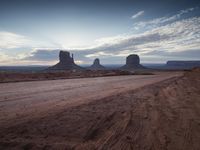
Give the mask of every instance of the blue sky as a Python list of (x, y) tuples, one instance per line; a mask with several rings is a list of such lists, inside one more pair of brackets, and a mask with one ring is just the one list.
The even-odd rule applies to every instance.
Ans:
[(96, 57), (100, 58), (103, 64), (124, 64), (126, 55), (133, 54), (139, 54), (143, 63), (163, 63), (169, 60), (199, 60), (200, 56), (200, 0), (167, 0), (163, 1), (157, 0), (148, 1), (142, 0), (120, 0), (116, 1), (112, 0), (108, 1), (104, 0), (53, 0), (0, 0), (0, 65), (50, 65), (58, 62), (58, 54), (59, 50), (67, 50), (74, 53), (76, 62), (80, 64), (90, 64)]

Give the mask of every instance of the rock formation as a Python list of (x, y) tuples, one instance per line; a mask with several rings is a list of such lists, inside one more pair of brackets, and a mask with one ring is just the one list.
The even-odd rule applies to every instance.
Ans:
[(140, 63), (140, 59), (138, 55), (134, 54), (130, 55), (126, 58), (126, 64), (119, 69), (124, 70), (130, 70), (141, 69), (145, 69), (145, 67), (143, 67)]
[(57, 63), (57, 64), (53, 66), (48, 68), (48, 70), (82, 70), (83, 68), (75, 64), (74, 62), (73, 53), (71, 57), (70, 54), (70, 53), (66, 51), (60, 51), (59, 56), (59, 63)]
[(195, 61), (167, 61), (167, 62), (165, 66), (166, 69), (191, 69), (195, 67), (200, 67), (200, 61), (196, 60), (197, 61), (193, 60)]
[(100, 64), (100, 60), (97, 58), (96, 58), (93, 63), (89, 68), (91, 70), (105, 70), (106, 68)]

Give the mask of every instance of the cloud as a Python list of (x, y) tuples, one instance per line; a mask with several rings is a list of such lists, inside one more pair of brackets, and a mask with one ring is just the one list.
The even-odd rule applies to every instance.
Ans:
[(47, 41), (41, 41), (32, 39), (26, 36), (11, 32), (4, 31), (0, 31), (0, 50), (18, 49), (22, 48), (33, 49), (37, 47), (49, 48), (50, 47), (52, 48), (61, 47), (60, 44), (55, 43)]
[(54, 50), (46, 49), (35, 49), (33, 50), (22, 59), (26, 60), (30, 60), (33, 61), (31, 60), (46, 61), (54, 61), (58, 59), (58, 54), (60, 50), (58, 49), (52, 49)]
[[(54, 49), (59, 46), (54, 43), (53, 43), (46, 41), (42, 41), (34, 40), (26, 36), (19, 34), (11, 32), (4, 31), (0, 31), (0, 64), (3, 65), (14, 65), (18, 64), (22, 65), (25, 64), (39, 64), (40, 60), (36, 59), (29, 59), (29, 60), (26, 58), (30, 58), (31, 55), (34, 55), (34, 51), (35, 47), (43, 47), (44, 50), (46, 46), (47, 47), (50, 47)], [(49, 57), (47, 54), (46, 56), (50, 58), (48, 59), (52, 61), (52, 57)], [(42, 62), (45, 62), (43, 59)], [(32, 50), (31, 52), (29, 51)]]
[(166, 16), (154, 19), (147, 21), (141, 21), (133, 24), (133, 29), (137, 30), (141, 29), (145, 30), (143, 29), (149, 30), (157, 27), (160, 26), (170, 23), (179, 19), (185, 14), (189, 13), (199, 8), (197, 7), (193, 8), (189, 8), (184, 10), (179, 11), (177, 14), (170, 16)]
[(193, 7), (195, 8), (190, 8), (183, 10), (182, 9), (178, 15), (180, 15), (196, 10), (194, 9), (198, 9), (198, 7)]
[(0, 53), (0, 63), (3, 64), (6, 62), (7, 62), (7, 61), (9, 58), (9, 56), (1, 52)]
[(93, 57), (106, 56), (114, 56), (112, 55), (114, 54), (110, 53), (100, 51), (92, 54), (90, 54), (84, 56), (91, 58), (89, 57)]
[(144, 13), (144, 11), (140, 11), (138, 12), (131, 17), (131, 19), (135, 19), (143, 15)]
[(164, 25), (168, 23), (170, 23), (179, 19), (184, 15), (200, 8), (196, 7), (194, 8), (190, 8), (183, 10), (179, 11), (177, 14), (170, 16), (166, 16), (154, 19), (147, 21), (141, 21), (133, 24), (133, 29), (138, 30), (142, 28), (142, 29), (146, 28), (147, 30), (160, 26)]
[[(110, 42), (109, 43), (109, 39), (106, 44), (104, 41), (103, 45), (102, 45), (91, 50), (89, 56), (87, 53), (87, 56), (94, 57), (100, 56), (104, 57), (107, 56), (111, 56), (115, 57), (124, 56), (133, 53), (137, 53), (141, 55), (154, 55), (149, 52), (151, 52), (157, 50), (170, 53), (176, 52), (178, 54), (179, 52), (186, 51), (191, 51), (195, 49), (200, 50), (200, 17), (194, 17), (192, 18), (186, 19), (178, 21), (159, 27), (153, 29), (149, 31), (147, 31), (141, 34), (127, 36), (116, 40), (118, 42)], [(195, 57), (193, 56), (187, 55), (189, 56), (187, 57)], [(108, 38), (110, 39), (110, 41), (112, 41), (112, 38)], [(113, 39), (116, 39), (115, 36)], [(98, 52), (100, 51), (101, 53)]]
[[(87, 63), (96, 57), (99, 57), (104, 59), (108, 58), (108, 59), (120, 57), (123, 58), (128, 55), (134, 53), (147, 57), (147, 56), (156, 57), (160, 56), (163, 57), (168, 54), (176, 54), (177, 57), (179, 53), (189, 54), (189, 52), (195, 50), (200, 51), (200, 17), (194, 17), (190, 18), (181, 20), (159, 27), (153, 29), (140, 34), (119, 36), (106, 38), (103, 40), (98, 40), (103, 43), (98, 43), (98, 46), (84, 49), (75, 49), (72, 51), (75, 55), (75, 58), (84, 61), (81, 63)], [(45, 61), (58, 60), (58, 56), (59, 50), (47, 50), (35, 49), (30, 55), (27, 59), (32, 60), (41, 60)], [(194, 57), (194, 55), (188, 55), (189, 58)]]
[(189, 50), (189, 51), (187, 50), (179, 52), (175, 52), (174, 50), (174, 52), (162, 51), (156, 50), (149, 53), (147, 53), (144, 55), (143, 55), (142, 59), (144, 60), (143, 63), (153, 62), (154, 63), (165, 63), (166, 61), (173, 60), (199, 60), (200, 52), (199, 48), (198, 50)]
[(193, 50), (189, 50), (191, 51), (186, 50), (179, 52), (177, 52), (173, 51), (175, 52), (163, 51), (155, 50), (147, 53), (143, 56), (150, 56), (148, 55), (153, 56), (160, 56), (158, 57), (162, 56), (167, 57), (171, 57), (171, 59), (177, 58), (181, 58), (184, 59), (188, 57), (192, 57), (194, 59), (198, 60), (200, 55), (200, 51), (199, 49), (195, 49)]
[(25, 36), (10, 32), (2, 31), (0, 31), (0, 49), (7, 49), (18, 48), (26, 46), (26, 45), (30, 45), (31, 41), (31, 40), (26, 37)]
[[(145, 23), (145, 27), (151, 26), (152, 27), (152, 23), (156, 25), (153, 28), (150, 28), (141, 33), (135, 34), (124, 34), (111, 37), (107, 37), (96, 40), (96, 45), (86, 48), (76, 49), (70, 50), (66, 49), (66, 50), (74, 53), (75, 60), (84, 63), (90, 63), (93, 59), (97, 57), (101, 58), (105, 62), (115, 62), (115, 60), (122, 62), (127, 55), (134, 53), (139, 54), (143, 58), (147, 60), (154, 60), (156, 61), (161, 59), (167, 61), (167, 59), (173, 58), (196, 59), (200, 51), (200, 17), (199, 17), (181, 18), (181, 15), (195, 10), (197, 8), (192, 8), (180, 11), (177, 14), (170, 17), (164, 17), (151, 20)], [(36, 48), (29, 53), (21, 56), (21, 61), (37, 62), (52, 63), (58, 61), (58, 55), (60, 49), (54, 49), (50, 48), (48, 49), (40, 48)], [(176, 19), (180, 17), (180, 19)], [(190, 52), (192, 53), (190, 56)]]

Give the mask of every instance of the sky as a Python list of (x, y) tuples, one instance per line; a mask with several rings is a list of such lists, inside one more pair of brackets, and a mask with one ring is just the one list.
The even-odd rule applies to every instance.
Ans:
[(77, 64), (91, 64), (95, 58), (99, 58), (102, 64), (121, 64), (125, 63), (125, 58), (131, 54), (139, 54), (142, 63), (164, 63), (169, 60), (200, 60), (200, 0), (110, 0), (0, 0), (0, 66), (15, 65), (52, 65), (58, 62), (58, 55), (60, 50), (65, 50), (73, 53)]

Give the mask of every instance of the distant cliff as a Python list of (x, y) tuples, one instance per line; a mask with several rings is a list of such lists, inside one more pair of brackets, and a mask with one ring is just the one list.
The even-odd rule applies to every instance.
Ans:
[(167, 61), (166, 66), (166, 67), (174, 69), (178, 68), (176, 69), (190, 69), (196, 67), (200, 67), (200, 61)]

